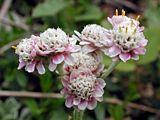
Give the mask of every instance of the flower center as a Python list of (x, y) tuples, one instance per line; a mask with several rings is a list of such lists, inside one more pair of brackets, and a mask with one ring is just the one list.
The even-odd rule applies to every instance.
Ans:
[(43, 43), (44, 43), (48, 50), (52, 50), (53, 48), (57, 49), (55, 48), (61, 48), (67, 45), (68, 43), (68, 36), (64, 33), (66, 32), (64, 32), (60, 29), (58, 27), (57, 31), (56, 29), (53, 29), (49, 28), (49, 29), (45, 31), (46, 32), (40, 34), (40, 37)]
[(23, 39), (22, 42), (19, 43), (19, 45), (17, 45), (16, 52), (16, 54), (18, 54), (20, 58), (26, 61), (31, 60), (32, 59), (31, 54), (31, 53), (33, 49), (33, 44), (32, 46), (33, 42), (31, 39)]
[(87, 37), (85, 38), (84, 39), (88, 38), (86, 39), (88, 39), (88, 41), (95, 43), (96, 43), (96, 47), (97, 45), (101, 47), (103, 46), (103, 43), (100, 42), (104, 39), (103, 37), (105, 32), (106, 32), (104, 28), (98, 25), (94, 24), (91, 25), (88, 25), (84, 28), (82, 32), (82, 36)]
[(141, 33), (139, 32), (137, 32), (137, 27), (135, 25), (134, 26), (132, 22), (130, 22), (120, 25), (113, 30), (113, 40), (118, 47), (124, 52), (128, 52), (137, 47), (138, 47), (138, 43), (141, 39)]
[(85, 99), (86, 99), (91, 96), (94, 89), (94, 85), (96, 81), (96, 77), (93, 75), (86, 75), (80, 74), (80, 75), (76, 77), (77, 78), (71, 80), (69, 86), (70, 91), (71, 89), (72, 94), (73, 94), (80, 98)]
[(97, 60), (92, 56), (88, 54), (84, 54), (80, 52), (78, 53), (73, 53), (72, 55), (74, 59), (74, 63), (73, 67), (72, 65), (73, 69), (77, 69), (77, 68), (81, 67), (84, 68), (82, 67), (88, 68), (92, 71), (96, 70), (99, 64), (98, 60)]

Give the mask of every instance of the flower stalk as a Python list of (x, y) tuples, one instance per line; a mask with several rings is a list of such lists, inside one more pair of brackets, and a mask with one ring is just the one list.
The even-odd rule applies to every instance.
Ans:
[(76, 108), (74, 108), (73, 115), (73, 120), (83, 120), (84, 111), (82, 110), (80, 110)]
[(102, 73), (102, 78), (105, 79), (114, 69), (119, 63), (121, 61), (118, 59), (114, 61), (110, 64), (110, 65), (106, 71), (104, 71), (103, 75)]

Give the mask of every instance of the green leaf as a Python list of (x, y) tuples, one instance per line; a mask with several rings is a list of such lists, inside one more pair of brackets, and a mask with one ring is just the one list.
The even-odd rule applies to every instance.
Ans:
[(0, 116), (1, 120), (17, 120), (18, 116), (18, 111), (21, 105), (13, 98), (8, 98), (8, 100), (7, 98), (5, 102), (0, 101), (0, 107), (1, 105), (0, 110)]
[(16, 70), (14, 69), (8, 68), (5, 73), (5, 80), (8, 81), (13, 81), (14, 80), (16, 76), (15, 77)]
[(159, 48), (160, 43), (159, 36), (160, 26), (151, 26), (151, 27), (147, 29), (146, 28), (145, 35), (148, 40), (148, 44), (146, 48), (146, 50), (147, 50), (145, 55), (141, 56), (140, 55), (140, 60), (137, 62), (140, 64), (145, 64), (149, 63), (153, 61), (157, 58), (159, 50), (160, 46)]
[(25, 102), (27, 106), (30, 110), (34, 116), (40, 115), (44, 110), (46, 108), (41, 108), (39, 107), (37, 102), (35, 100), (31, 99), (29, 100), (28, 100)]
[(137, 89), (137, 84), (138, 84), (135, 80), (131, 80), (128, 84), (127, 93), (126, 91), (125, 101), (133, 101), (141, 97), (140, 96), (140, 95)]
[(125, 120), (123, 119), (124, 115), (123, 106), (121, 105), (110, 105), (109, 108), (109, 112), (111, 116), (114, 120)]
[(27, 84), (27, 79), (25, 75), (25, 74), (18, 72), (17, 71), (18, 76), (17, 74), (17, 81), (21, 87), (25, 87)]
[(103, 104), (100, 104), (96, 107), (95, 112), (97, 120), (104, 120), (105, 118), (105, 109)]
[(45, 2), (38, 5), (33, 11), (32, 16), (35, 17), (51, 16), (53, 16), (57, 14), (57, 13), (61, 11), (66, 7), (69, 5), (69, 4), (70, 3), (65, 0), (46, 0)]
[(108, 29), (112, 29), (112, 25), (105, 19), (103, 20), (102, 20), (100, 24), (105, 28)]
[(43, 92), (48, 92), (52, 90), (51, 88), (52, 86), (53, 79), (50, 72), (48, 70), (44, 75), (40, 76), (40, 84)]
[(67, 120), (68, 118), (68, 117), (66, 113), (63, 109), (58, 109), (58, 110), (53, 112), (51, 117), (50, 120)]
[(86, 9), (85, 13), (81, 15), (75, 17), (75, 20), (78, 21), (85, 21), (94, 20), (98, 20), (102, 17), (102, 13), (99, 7), (98, 7), (94, 5), (89, 5), (91, 6), (87, 6)]

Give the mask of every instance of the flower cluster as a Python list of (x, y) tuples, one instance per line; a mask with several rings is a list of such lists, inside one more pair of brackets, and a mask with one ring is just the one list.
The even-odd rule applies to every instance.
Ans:
[(104, 67), (100, 62), (100, 60), (98, 56), (97, 58), (97, 53), (87, 54), (80, 51), (81, 52), (73, 53), (72, 55), (74, 59), (74, 62), (72, 66), (65, 64), (63, 65), (65, 75), (64, 76), (62, 80), (62, 83), (64, 87), (62, 91), (60, 92), (66, 97), (66, 101), (65, 103), (67, 107), (77, 106), (79, 108), (77, 109), (83, 110), (86, 108), (90, 109), (91, 110), (95, 108), (97, 103), (97, 101), (102, 101), (103, 96), (102, 98), (104, 92), (103, 89), (105, 87), (105, 83), (103, 79), (99, 78), (101, 73), (102, 72)]
[(114, 29), (108, 30), (98, 25), (92, 24), (93, 25), (88, 25), (83, 29), (81, 33), (75, 31), (76, 35), (79, 37), (80, 45), (83, 45), (83, 49), (88, 53), (92, 52), (96, 50), (102, 51), (104, 54), (110, 57), (114, 60), (115, 59), (119, 59), (125, 62), (130, 59), (138, 60), (139, 59), (139, 55), (144, 54), (146, 50), (145, 47), (146, 46), (148, 41), (145, 38), (143, 33), (144, 27), (141, 27), (140, 28), (138, 18), (139, 20), (139, 16), (135, 19), (137, 20), (125, 16), (125, 12), (126, 11), (122, 10), (122, 15), (118, 15), (118, 10), (116, 10), (116, 16), (115, 14), (112, 18), (108, 18), (108, 21), (112, 24), (113, 28)]
[(105, 67), (102, 63), (102, 53), (110, 57), (114, 60), (121, 60), (125, 62), (131, 59), (138, 60), (140, 55), (144, 55), (146, 50), (145, 47), (148, 41), (145, 38), (143, 33), (144, 27), (140, 27), (140, 24), (138, 20), (139, 16), (135, 19), (130, 18), (124, 15), (126, 11), (122, 10), (122, 15), (118, 15), (118, 10), (116, 10), (116, 15), (108, 19), (108, 20), (114, 28), (110, 30), (104, 28), (99, 25), (94, 24), (86, 25), (82, 31), (82, 32), (75, 31), (75, 34), (70, 37), (62, 30), (60, 28), (54, 29), (49, 28), (38, 36), (33, 35), (29, 38), (24, 39), (15, 47), (17, 56), (19, 54), (19, 64), (18, 69), (25, 67), (25, 71), (32, 72), (37, 68), (39, 74), (45, 74), (45, 68), (43, 64), (47, 62), (49, 70), (53, 72), (56, 69), (57, 65), (63, 63), (63, 75), (62, 80), (63, 88), (61, 92), (66, 98), (66, 102), (65, 103), (67, 107), (76, 107), (81, 110), (83, 110), (87, 108), (91, 110), (95, 108), (97, 104), (97, 101), (102, 101), (104, 90), (103, 90), (106, 84), (104, 80), (100, 78)]
[(46, 59), (49, 63), (49, 67), (48, 65), (50, 71), (54, 71), (56, 68), (57, 64), (59, 64), (63, 62), (63, 61), (68, 64), (72, 64), (73, 60), (70, 53), (79, 51), (80, 48), (77, 44), (76, 46), (76, 41), (73, 41), (70, 37), (66, 35), (66, 33), (59, 28), (56, 29), (52, 28), (54, 29), (49, 28), (44, 32), (39, 35), (41, 36), (36, 36), (32, 35), (31, 38), (25, 39), (24, 39), (17, 45), (16, 50), (16, 54), (20, 55), (19, 56), (19, 61), (20, 63), (18, 69), (20, 69), (24, 67), (25, 65), (25, 70), (29, 72), (33, 72), (36, 67), (37, 69), (39, 74), (43, 74), (45, 73), (45, 69), (43, 65), (43, 62), (46, 62)]

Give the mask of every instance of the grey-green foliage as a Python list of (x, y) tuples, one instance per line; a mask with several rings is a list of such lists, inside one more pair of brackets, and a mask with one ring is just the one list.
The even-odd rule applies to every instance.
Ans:
[(32, 13), (33, 17), (51, 16), (53, 16), (64, 9), (67, 5), (68, 7), (69, 2), (66, 1), (68, 0), (47, 0), (43, 3), (40, 3), (33, 11), (33, 15)]
[(97, 120), (104, 120), (105, 118), (105, 108), (103, 103), (99, 103), (95, 109), (95, 112)]
[(0, 104), (0, 116), (1, 120), (17, 120), (18, 116), (18, 111), (21, 105), (13, 98), (8, 98), (4, 103), (1, 99)]
[(87, 6), (85, 10), (85, 13), (81, 15), (77, 15), (75, 18), (76, 21), (83, 21), (94, 20), (98, 20), (102, 18), (102, 13), (99, 7), (95, 5), (89, 5), (91, 6)]

